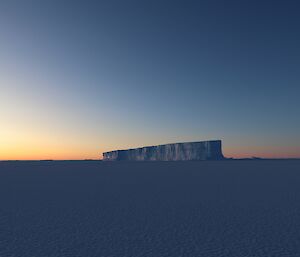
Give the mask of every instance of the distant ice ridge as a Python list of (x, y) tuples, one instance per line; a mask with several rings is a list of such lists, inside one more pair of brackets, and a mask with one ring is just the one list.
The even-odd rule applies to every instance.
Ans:
[(224, 159), (222, 152), (222, 144), (221, 140), (213, 140), (209, 141), (193, 142), (179, 143), (169, 144), (154, 146), (150, 146), (132, 149), (124, 150), (117, 150), (103, 153), (103, 160), (108, 161), (123, 161), (121, 160), (130, 161), (178, 161), (201, 160), (220, 160)]

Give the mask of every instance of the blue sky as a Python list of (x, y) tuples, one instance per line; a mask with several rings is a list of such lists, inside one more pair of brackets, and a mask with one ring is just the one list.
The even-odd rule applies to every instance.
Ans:
[(0, 2), (0, 112), (2, 119), (0, 131), (0, 159), (39, 159), (43, 158), (64, 159), (98, 158), (103, 150), (176, 142), (212, 139), (222, 139), (225, 156), (237, 156), (300, 157), (300, 85), (300, 31), (299, 4), (295, 1), (96, 1), (11, 1)]

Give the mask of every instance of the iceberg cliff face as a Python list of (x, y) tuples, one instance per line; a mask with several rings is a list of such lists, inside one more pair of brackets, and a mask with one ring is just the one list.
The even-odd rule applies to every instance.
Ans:
[(162, 145), (145, 147), (125, 150), (119, 150), (108, 152), (103, 153), (103, 160), (108, 161), (123, 161), (121, 160), (130, 161), (173, 161), (196, 160), (220, 160), (225, 158), (222, 153), (221, 144), (221, 140), (216, 140), (212, 141), (193, 142), (183, 143), (179, 143)]

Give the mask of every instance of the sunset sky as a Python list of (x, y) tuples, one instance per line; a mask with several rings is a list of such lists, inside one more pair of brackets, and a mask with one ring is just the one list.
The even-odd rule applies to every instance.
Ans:
[(219, 139), (223, 140), (223, 152), (226, 157), (300, 157), (300, 4), (295, 1), (175, 1), (124, 1), (120, 0), (88, 1), (61, 1), (2, 0), (0, 7), (0, 160), (55, 159), (75, 159), (100, 158), (103, 151), (167, 143)]

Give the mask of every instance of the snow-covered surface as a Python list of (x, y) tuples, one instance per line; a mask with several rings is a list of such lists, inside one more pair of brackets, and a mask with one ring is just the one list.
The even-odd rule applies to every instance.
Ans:
[(264, 257), (300, 257), (300, 161), (209, 161), (207, 162), (20, 162), (0, 163), (0, 257), (168, 257), (190, 256), (188, 257), (243, 257), (247, 256)]

